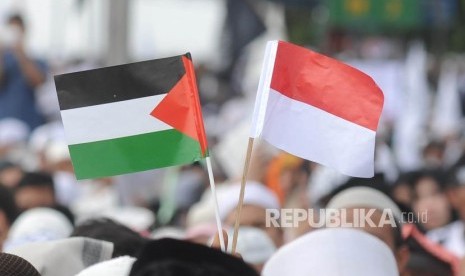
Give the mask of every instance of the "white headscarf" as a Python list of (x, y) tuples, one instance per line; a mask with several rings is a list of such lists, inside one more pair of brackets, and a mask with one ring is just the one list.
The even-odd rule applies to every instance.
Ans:
[(75, 276), (128, 276), (130, 272), (132, 266), (136, 259), (132, 257), (128, 256), (124, 256), (102, 262), (89, 267), (82, 271)]
[(66, 238), (71, 234), (73, 227), (70, 221), (61, 213), (55, 210), (48, 208), (33, 208), (21, 214), (14, 222), (9, 231), (7, 239), (5, 242), (5, 249), (7, 250), (32, 242), (56, 240)]
[(286, 245), (277, 251), (265, 265), (262, 276), (280, 276), (284, 275), (301, 276), (311, 276), (315, 275), (324, 276), (397, 276), (398, 274), (396, 262), (392, 252), (383, 242), (369, 234), (354, 229), (334, 228), (313, 231)]

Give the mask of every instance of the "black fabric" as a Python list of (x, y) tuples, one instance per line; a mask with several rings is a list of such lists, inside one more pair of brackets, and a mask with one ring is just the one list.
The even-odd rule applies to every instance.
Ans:
[(40, 276), (40, 274), (29, 262), (18, 256), (10, 254), (4, 253), (0, 253), (0, 275), (5, 276)]
[(160, 240), (152, 241), (144, 247), (131, 269), (130, 276), (149, 276), (153, 275), (162, 276), (229, 276), (237, 275), (246, 276), (258, 276), (257, 272), (250, 267), (242, 260), (233, 256), (212, 248), (190, 242), (171, 239), (162, 239)]
[[(185, 73), (185, 69), (182, 60), (182, 56), (171, 57), (127, 64), (108, 67), (54, 76), (61, 111), (64, 110), (88, 106), (110, 103), (168, 93), (173, 87), (182, 77)], [(187, 53), (185, 57), (191, 57)]]

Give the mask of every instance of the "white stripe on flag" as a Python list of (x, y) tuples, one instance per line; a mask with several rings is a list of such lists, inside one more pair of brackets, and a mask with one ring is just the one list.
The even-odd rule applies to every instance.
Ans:
[(262, 70), (259, 82), (252, 121), (250, 133), (250, 137), (257, 138), (261, 134), (263, 127), (263, 123), (265, 116), (266, 108), (268, 101), (269, 88), (271, 83), (278, 45), (278, 41), (274, 40), (267, 43), (265, 53)]
[(153, 96), (124, 101), (72, 109), (61, 111), (61, 114), (65, 129), (67, 138), (69, 144), (76, 144), (110, 139), (135, 135), (171, 129), (172, 127), (150, 115), (152, 111), (167, 94)]
[(373, 172), (375, 138), (376, 132), (348, 121), (312, 106), (289, 98), (274, 90), (270, 89), (267, 109), (263, 129), (262, 138), (266, 140), (275, 146), (294, 155), (332, 167), (343, 173), (357, 177), (373, 177)]

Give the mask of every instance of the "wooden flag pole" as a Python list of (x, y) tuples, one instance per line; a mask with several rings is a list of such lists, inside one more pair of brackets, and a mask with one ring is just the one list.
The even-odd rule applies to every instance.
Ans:
[(241, 187), (240, 192), (238, 204), (236, 208), (236, 218), (235, 222), (233, 239), (232, 244), (232, 254), (236, 254), (236, 249), (238, 234), (238, 232), (240, 224), (240, 217), (241, 215), (244, 198), (246, 181), (247, 181), (247, 176), (250, 163), (251, 156), (253, 148), (254, 138), (249, 137), (248, 144), (246, 156), (241, 183)]
[(215, 213), (217, 228), (219, 238), (220, 242), (221, 250), (225, 253), (226, 249), (222, 228), (223, 230), (221, 219), (219, 213), (219, 207), (218, 203), (217, 196), (213, 174), (210, 155), (206, 157), (207, 168), (212, 196), (215, 207)]

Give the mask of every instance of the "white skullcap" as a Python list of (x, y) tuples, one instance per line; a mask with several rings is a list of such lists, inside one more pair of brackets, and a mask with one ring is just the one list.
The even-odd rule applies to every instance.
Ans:
[(59, 141), (51, 141), (47, 146), (45, 150), (45, 157), (47, 162), (51, 164), (55, 164), (62, 161), (70, 160), (70, 156), (68, 146), (66, 142), (61, 140)]
[(21, 214), (14, 222), (9, 231), (5, 246), (6, 249), (12, 248), (32, 242), (56, 240), (66, 238), (70, 235), (73, 230), (73, 227), (70, 221), (61, 213), (53, 209), (47, 208), (33, 208)]
[(175, 227), (168, 226), (166, 227), (158, 228), (151, 233), (151, 238), (154, 239), (159, 239), (168, 238), (181, 240), (185, 239), (186, 235), (185, 231), (183, 229)]
[(331, 228), (313, 231), (286, 245), (277, 251), (265, 265), (262, 276), (280, 276), (284, 275), (301, 276), (319, 275), (320, 276), (351, 276), (355, 275), (360, 276), (397, 276), (398, 274), (396, 261), (391, 250), (383, 242), (369, 234), (357, 230), (344, 228)]
[(113, 208), (102, 213), (101, 216), (109, 218), (134, 230), (135, 231), (140, 232), (148, 230), (155, 222), (155, 217), (154, 213), (146, 208), (133, 206), (126, 206), (122, 207)]
[(402, 213), (397, 204), (386, 195), (379, 191), (373, 188), (367, 187), (353, 187), (342, 191), (334, 196), (329, 202), (326, 207), (328, 209), (342, 209), (346, 208), (359, 207), (374, 208), (382, 211), (385, 210), (391, 210), (396, 220), (400, 221), (402, 218)]
[[(250, 181), (246, 183), (245, 189), (244, 200), (243, 205), (252, 205), (261, 207), (265, 209), (279, 209), (280, 207), (279, 202), (276, 196), (273, 192), (263, 185), (257, 182)], [(228, 215), (236, 208), (239, 198), (241, 184), (234, 184), (229, 186), (228, 186), (227, 190), (223, 191), (222, 192), (218, 202), (220, 211), (220, 216), (222, 220), (225, 220)]]
[(69, 238), (51, 241), (44, 241), (27, 244), (17, 247), (9, 251), (9, 253), (22, 257), (33, 265), (42, 276), (54, 276), (75, 275), (91, 265), (111, 259), (113, 251), (113, 243), (105, 241), (82, 237), (73, 237)]
[(132, 266), (136, 259), (132, 257), (128, 256), (123, 256), (121, 257), (115, 258), (104, 262), (98, 263), (87, 268), (76, 275), (77, 276), (125, 276), (129, 275)]
[(8, 118), (0, 120), (0, 145), (8, 145), (26, 141), (29, 134), (29, 129), (27, 125), (23, 122), (17, 119), (11, 118)]
[(63, 125), (61, 121), (54, 121), (35, 128), (31, 134), (29, 141), (29, 147), (35, 152), (40, 152), (45, 150), (48, 144), (54, 141), (65, 141), (65, 134)]
[[(243, 226), (239, 228), (239, 233), (237, 241), (237, 252), (241, 255), (245, 262), (252, 264), (259, 265), (264, 264), (277, 250), (275, 245), (266, 233), (262, 230), (257, 228)], [(228, 236), (231, 237), (228, 241), (228, 249), (231, 250), (232, 246), (233, 228), (228, 231)]]

